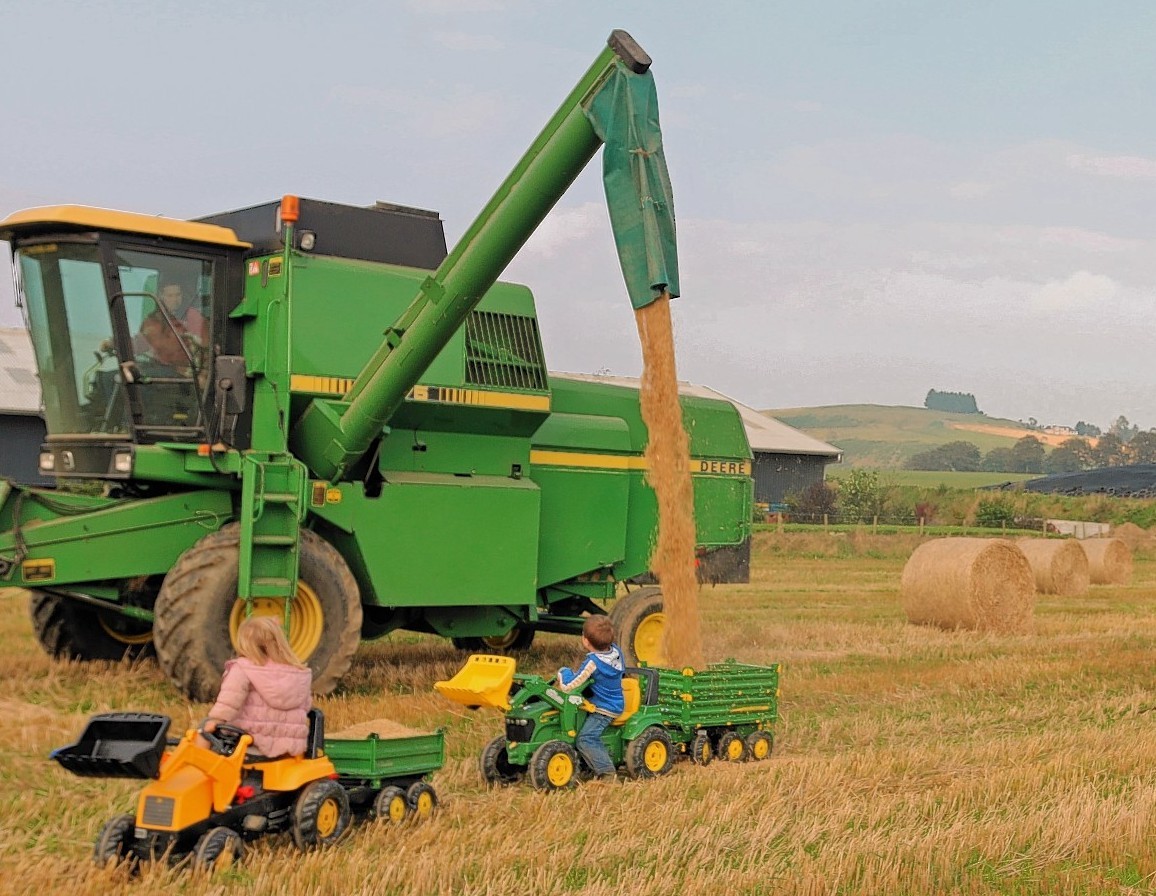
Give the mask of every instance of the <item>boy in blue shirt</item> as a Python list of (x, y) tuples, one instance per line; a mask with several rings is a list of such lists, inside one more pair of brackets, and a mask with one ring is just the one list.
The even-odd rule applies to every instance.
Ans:
[(571, 694), (590, 682), (590, 688), (586, 696), (595, 709), (588, 714), (576, 741), (576, 749), (599, 780), (615, 780), (615, 768), (601, 737), (614, 718), (623, 712), (625, 706), (622, 685), (624, 663), (621, 652), (614, 642), (614, 626), (606, 615), (594, 615), (586, 618), (583, 628), (582, 643), (589, 652), (577, 672), (562, 667), (558, 673), (558, 690)]

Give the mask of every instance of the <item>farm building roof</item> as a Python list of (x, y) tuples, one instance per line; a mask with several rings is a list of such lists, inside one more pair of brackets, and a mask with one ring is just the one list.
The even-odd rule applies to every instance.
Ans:
[[(752, 450), (757, 453), (805, 455), (813, 455), (829, 457), (833, 463), (838, 460), (842, 453), (841, 449), (814, 438), (732, 398), (710, 387), (684, 382), (679, 382), (679, 392), (684, 395), (724, 400), (729, 402), (738, 410), (743, 421)], [(594, 382), (602, 382), (639, 389), (640, 379), (635, 377), (607, 376), (552, 372), (551, 376)]]
[(32, 415), (39, 414), (41, 398), (31, 341), (26, 329), (0, 327), (0, 413)]

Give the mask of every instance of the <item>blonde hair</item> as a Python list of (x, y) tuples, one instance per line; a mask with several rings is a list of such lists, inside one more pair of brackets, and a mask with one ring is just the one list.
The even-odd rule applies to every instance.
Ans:
[(289, 644), (279, 620), (272, 616), (250, 616), (241, 623), (236, 632), (236, 646), (238, 654), (260, 665), (272, 662), (302, 668), (306, 667), (296, 656)]

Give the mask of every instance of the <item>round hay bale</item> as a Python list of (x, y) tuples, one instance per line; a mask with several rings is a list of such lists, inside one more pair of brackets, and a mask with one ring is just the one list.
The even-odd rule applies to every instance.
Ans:
[(1151, 537), (1148, 532), (1141, 527), (1131, 522), (1127, 522), (1118, 526), (1112, 527), (1111, 536), (1124, 542), (1129, 549), (1133, 551), (1150, 543)]
[(1033, 573), (1026, 557), (1013, 542), (1003, 539), (968, 538), (948, 538), (926, 542), (915, 550), (904, 567), (900, 588), (901, 601), (910, 623), (935, 625), (942, 628), (1013, 633), (1027, 632), (1030, 628), (1036, 593)]
[(1090, 580), (1092, 584), (1107, 584), (1126, 585), (1131, 583), (1133, 569), (1132, 552), (1122, 540), (1115, 538), (1094, 538), (1081, 540), (1080, 544), (1088, 557)]
[(1071, 539), (1019, 538), (1015, 543), (1027, 559), (1034, 575), (1036, 588), (1038, 592), (1069, 596), (1081, 595), (1086, 592), (1090, 583), (1090, 576), (1088, 558), (1078, 542)]

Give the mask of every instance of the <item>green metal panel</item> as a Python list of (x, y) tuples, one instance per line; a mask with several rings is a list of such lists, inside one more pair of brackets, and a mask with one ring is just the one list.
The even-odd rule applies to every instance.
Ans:
[(345, 554), (363, 571), (373, 591), (364, 601), (392, 607), (533, 605), (536, 597), (536, 560), (540, 509), (538, 488), (533, 482), (500, 477), (399, 473), (390, 477), (377, 498), (366, 497), (360, 489), (343, 489), (344, 512), (349, 514), (354, 538)]
[[(6, 509), (5, 530), (0, 536), (0, 557), (16, 556), (17, 534), (23, 547), (23, 565), (16, 566), (12, 576), (3, 583), (13, 587), (63, 586), (78, 583), (168, 572), (180, 554), (205, 535), (220, 528), (234, 516), (229, 491), (203, 490), (144, 500), (117, 501), (89, 512), (45, 518), (50, 511), (40, 504), (21, 513), (19, 532), (13, 530), (11, 512)], [(23, 574), (24, 570), (40, 570), (28, 581)]]
[(382, 737), (374, 733), (363, 739), (325, 739), (324, 750), (340, 777), (372, 782), (377, 787), (384, 780), (423, 777), (441, 768), (444, 763), (444, 731), (440, 729), (436, 732), (402, 737)]
[(755, 666), (729, 660), (689, 673), (659, 668), (659, 702), (670, 721), (685, 728), (726, 726), (769, 725), (778, 720), (779, 665)]

